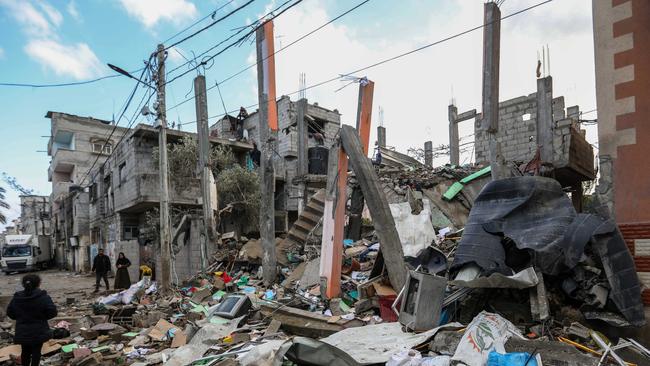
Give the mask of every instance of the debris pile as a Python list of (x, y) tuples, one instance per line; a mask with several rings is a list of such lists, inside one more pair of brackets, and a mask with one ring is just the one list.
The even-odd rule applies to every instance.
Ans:
[[(436, 199), (453, 204), (468, 198), (440, 198), (456, 182), (468, 187), (487, 173), (478, 169), (461, 173), (450, 168), (437, 173), (450, 176), (427, 187), (392, 177), (399, 200), (390, 205), (408, 271), (403, 289), (391, 287), (382, 251), (386, 250), (367, 221), (360, 239), (344, 239), (342, 245), (341, 298), (327, 299), (321, 291), (317, 209), (306, 210), (310, 229), (292, 230), (288, 236), (276, 238), (277, 254), (281, 271), (278, 282), (266, 287), (262, 280), (262, 248), (259, 240), (225, 233), (207, 268), (179, 285), (171, 292), (163, 295), (148, 275), (125, 291), (106, 293), (61, 307), (61, 315), (51, 321), (54, 337), (43, 346), (44, 365), (341, 365), (563, 365), (650, 364), (650, 353), (644, 341), (628, 335), (631, 329), (645, 324), (639, 284), (630, 256), (614, 222), (594, 214), (577, 214), (556, 180), (539, 177), (520, 177), (490, 182), (472, 200), (465, 226), (437, 226), (433, 219), (440, 204), (425, 193), (427, 189), (444, 188)], [(11, 345), (11, 323), (3, 322), (1, 335), (0, 364), (17, 364), (21, 346)], [(322, 193), (309, 203), (322, 212)], [(464, 179), (464, 173), (475, 178)]]

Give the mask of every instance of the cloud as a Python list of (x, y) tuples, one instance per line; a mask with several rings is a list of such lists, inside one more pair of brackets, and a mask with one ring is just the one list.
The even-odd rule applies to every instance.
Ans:
[(36, 9), (33, 4), (27, 1), (0, 0), (0, 5), (2, 5), (6, 8), (16, 21), (18, 21), (23, 27), (24, 32), (31, 36), (52, 36), (53, 28), (46, 16)]
[(38, 1), (37, 3), (39, 6), (46, 14), (52, 23), (57, 27), (63, 22), (63, 17), (61, 13), (55, 8), (51, 6), (51, 5), (44, 1)]
[[(52, 70), (56, 75), (65, 76), (71, 76), (78, 80), (88, 78), (102, 74), (103, 67), (96, 55), (86, 43), (67, 43), (62, 41), (56, 29), (63, 23), (63, 16), (57, 9), (44, 0), (22, 1), (0, 0), (0, 5), (4, 6), (18, 23), (22, 26), (23, 31), (27, 37), (26, 44), (24, 50), (31, 58), (43, 66), (44, 70)], [(74, 17), (80, 16), (73, 0), (67, 4), (67, 11)]]
[(170, 21), (175, 24), (179, 24), (186, 20), (195, 18), (197, 14), (197, 10), (194, 4), (186, 0), (121, 0), (121, 3), (129, 15), (137, 19), (148, 28), (155, 26), (159, 21), (164, 20)]
[(0, 49), (0, 59), (4, 59), (5, 57), (5, 52), (3, 48), (1, 46)]
[[(367, 76), (375, 82), (373, 109), (373, 125), (377, 126), (379, 105), (384, 109), (388, 144), (405, 153), (409, 147), (421, 148), (426, 140), (431, 140), (435, 146), (448, 143), (447, 107), (452, 97), (456, 100), (460, 112), (474, 108), (481, 109), (482, 30), (473, 32), (388, 63), (360, 72), (355, 76)], [(592, 109), (595, 105), (593, 53), (593, 42), (590, 19), (575, 26), (560, 22), (569, 8), (574, 15), (580, 12), (590, 14), (591, 4), (590, 0), (565, 0), (551, 3), (504, 21), (502, 25), (500, 99), (504, 100), (531, 93), (536, 90), (535, 68), (538, 50), (544, 45), (549, 44), (552, 57), (555, 96), (565, 96), (566, 105), (580, 105), (583, 110)], [(406, 26), (405, 32), (413, 36), (393, 35), (389, 32), (383, 37), (365, 36), (354, 28), (368, 27), (365, 23), (352, 22), (350, 16), (332, 24), (276, 55), (276, 82), (278, 95), (287, 94), (298, 90), (299, 72), (306, 73), (307, 85), (312, 85), (340, 74), (349, 72), (482, 24), (483, 20), (483, 1), (456, 0), (450, 3), (451, 14), (433, 14), (423, 22)], [(323, 3), (299, 6), (275, 20), (276, 50), (280, 39), (285, 45), (339, 14), (329, 14)], [(325, 108), (338, 109), (342, 114), (342, 123), (355, 125), (358, 86), (354, 84), (335, 92), (347, 82), (333, 82), (307, 91), (309, 102), (317, 102)], [(538, 2), (533, 0), (510, 0), (504, 3), (503, 15), (509, 14)], [(461, 137), (474, 133), (472, 120), (459, 125)], [(257, 85), (254, 67), (248, 74), (247, 87), (256, 93)], [(548, 20), (553, 24), (564, 24), (562, 30), (548, 31), (544, 26)], [(257, 100), (253, 97), (240, 102), (245, 105)], [(461, 156), (461, 161), (471, 156), (470, 151)], [(371, 142), (375, 140), (375, 128), (372, 129)], [(395, 17), (409, 17), (396, 12)], [(255, 60), (253, 51), (248, 60)], [(359, 9), (362, 14), (368, 7)], [(436, 163), (445, 163), (444, 158)]]
[(45, 67), (52, 70), (58, 75), (69, 75), (79, 80), (89, 78), (102, 73), (103, 67), (98, 58), (86, 43), (79, 43), (72, 45), (65, 45), (52, 40), (31, 40), (25, 47), (25, 52)]
[(80, 14), (76, 6), (76, 4), (74, 0), (70, 0), (72, 1), (69, 1), (66, 7), (68, 14), (76, 20), (79, 21), (82, 19)]

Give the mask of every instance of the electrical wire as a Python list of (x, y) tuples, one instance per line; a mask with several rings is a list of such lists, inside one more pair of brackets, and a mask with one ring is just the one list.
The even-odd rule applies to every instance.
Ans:
[(175, 42), (169, 46), (165, 47), (164, 51), (176, 46), (194, 37), (204, 31), (212, 27), (217, 24), (233, 15), (239, 11), (243, 9), (255, 1), (256, 0), (247, 0), (249, 1), (240, 6), (229, 13), (214, 21), (208, 25), (185, 37), (180, 40)]
[[(119, 116), (109, 134), (104, 140), (104, 143), (102, 147), (102, 151), (112, 136), (115, 132), (120, 122), (127, 110), (129, 106), (132, 101), (135, 94), (140, 86), (141, 83), (138, 80), (132, 91), (126, 101)], [(79, 185), (83, 185), (86, 179), (90, 174), (102, 154), (101, 155), (101, 151), (96, 157), (96, 158), (91, 166), (87, 171), (80, 181)], [(139, 78), (137, 78), (141, 80), (145, 73), (148, 67), (144, 67)], [(114, 148), (109, 156), (113, 154)]]
[[(287, 45), (275, 51), (275, 52), (263, 59), (263, 61), (273, 56), (310, 36), (311, 35), (322, 29), (326, 26), (338, 20), (344, 16), (348, 14), (369, 2), (371, 0), (365, 0), (358, 4), (318, 27), (312, 30), (293, 41)], [(257, 61), (256, 63), (251, 64), (239, 71), (232, 75), (216, 83), (212, 86), (207, 88), (206, 92), (214, 88), (219, 84), (220, 85), (230, 80), (257, 65)], [(167, 110), (174, 109), (187, 102), (188, 102), (195, 97), (190, 97), (176, 104)], [(191, 121), (186, 123), (192, 123)], [(281, 8), (284, 4), (280, 6)]]
[(173, 35), (161, 42), (163, 44), (167, 43), (168, 42), (176, 37), (192, 28), (206, 19), (210, 17), (214, 17), (218, 11), (222, 9), (235, 1), (236, 0), (230, 0), (225, 4), (216, 9), (211, 13), (207, 15), (195, 22)]
[[(232, 39), (246, 30), (246, 26), (238, 28), (240, 29), (237, 32), (222, 40), (206, 50), (201, 53), (197, 56), (194, 58), (197, 59), (204, 56), (216, 48)], [(268, 16), (278, 10), (282, 8), (287, 4), (295, 0), (287, 0), (279, 6), (264, 15), (259, 18), (251, 24), (256, 24), (260, 22)], [(187, 65), (195, 61), (193, 60), (188, 60), (188, 61), (172, 69), (167, 72), (168, 75), (182, 68)]]
[[(108, 79), (119, 77), (123, 75), (118, 74), (114, 74), (83, 81), (62, 83), (45, 84), (25, 83), (14, 83), (0, 82), (0, 86), (11, 87), (49, 88), (56, 87), (63, 87), (85, 85)], [(212, 26), (225, 19), (244, 7), (256, 0), (250, 0), (249, 2), (203, 28), (191, 35), (177, 42), (170, 46), (165, 48), (166, 50), (179, 44)], [(235, 1), (236, 0), (230, 0), (230, 1), (218, 8), (216, 10), (168, 38), (162, 42), (163, 44), (185, 32), (199, 23), (212, 16), (221, 9)], [(133, 74), (141, 71), (145, 68), (143, 68), (129, 72)]]
[[(165, 82), (165, 85), (169, 84), (182, 77), (213, 60), (216, 57), (222, 54), (229, 49), (247, 39), (251, 35), (257, 31), (265, 23), (263, 23), (256, 26), (251, 30), (235, 41), (231, 43), (225, 47), (221, 50), (212, 55), (208, 56), (201, 61), (197, 66), (189, 68), (189, 69)], [(277, 14), (273, 15), (268, 21), (273, 20), (281, 15), (288, 10), (302, 2), (304, 0), (297, 0), (292, 4), (284, 9)]]
[[(379, 61), (344, 74), (340, 74), (337, 76), (305, 87), (293, 92), (284, 95), (290, 96), (308, 90), (339, 80), (343, 77), (347, 77), (361, 72), (407, 56), (454, 39), (464, 35), (483, 28), (492, 23), (487, 23), (474, 27), (439, 40), (400, 54)], [(503, 20), (510, 18), (554, 1), (555, 0), (546, 0), (522, 9), (513, 13), (507, 15), (501, 18)], [(174, 108), (192, 99), (192, 97), (174, 106), (170, 109)], [(226, 114), (219, 114), (214, 116), (208, 117), (211, 119), (223, 116)], [(245, 107), (246, 109), (259, 106), (259, 103)], [(190, 121), (183, 124), (195, 123), (197, 121)], [(238, 110), (234, 110), (227, 113), (233, 113)]]

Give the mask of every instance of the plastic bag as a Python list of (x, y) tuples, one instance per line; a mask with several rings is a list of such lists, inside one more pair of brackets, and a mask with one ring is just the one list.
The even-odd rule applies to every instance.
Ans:
[(440, 356), (432, 357), (428, 357), (422, 358), (421, 363), (418, 365), (423, 366), (449, 366), (451, 361), (451, 357), (446, 355), (442, 355)]
[(536, 357), (532, 357), (529, 353), (524, 352), (512, 353), (507, 353), (503, 354), (493, 351), (489, 353), (488, 359), (487, 366), (538, 366), (538, 363)]
[(504, 346), (511, 335), (515, 334), (521, 337), (521, 335), (517, 328), (510, 322), (501, 316), (483, 311), (474, 318), (465, 331), (453, 356), (452, 360), (456, 362), (461, 362), (469, 366), (484, 366), (487, 362), (489, 353), (494, 350), (501, 353), (506, 353)]
[(403, 350), (393, 355), (392, 355), (388, 362), (387, 361), (386, 366), (417, 366), (421, 364), (422, 357), (419, 351), (413, 350)]

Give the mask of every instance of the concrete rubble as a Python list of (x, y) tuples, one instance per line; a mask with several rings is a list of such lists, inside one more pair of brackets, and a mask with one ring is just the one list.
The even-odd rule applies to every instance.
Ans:
[[(50, 323), (56, 337), (43, 345), (44, 365), (314, 365), (495, 365), (605, 365), (624, 360), (630, 364), (650, 364), (648, 345), (629, 336), (629, 330), (645, 321), (634, 309), (635, 298), (620, 302), (613, 296), (624, 287), (631, 296), (635, 278), (622, 279), (610, 270), (616, 266), (606, 251), (598, 251), (598, 240), (586, 238), (579, 252), (571, 252), (572, 261), (548, 248), (532, 245), (533, 236), (520, 236), (504, 215), (491, 217), (502, 225), (496, 229), (474, 204), (484, 205), (488, 172), (480, 167), (444, 167), (437, 170), (420, 168), (412, 169), (387, 169), (379, 172), (403, 246), (409, 279), (403, 290), (391, 287), (383, 261), (382, 246), (374, 231), (370, 215), (364, 212), (360, 238), (342, 241), (341, 298), (327, 299), (321, 292), (318, 243), (321, 233), (315, 230), (302, 244), (295, 240), (289, 246), (282, 236), (276, 240), (280, 279), (272, 286), (264, 286), (261, 273), (262, 251), (260, 240), (228, 234), (212, 257), (208, 269), (187, 279), (167, 294), (160, 294), (156, 281), (146, 276), (126, 290), (105, 292), (96, 298), (81, 291), (69, 305), (59, 304), (61, 314)], [(12, 323), (6, 320), (0, 323), (0, 365), (19, 365), (20, 346), (12, 345)], [(480, 246), (470, 252), (482, 260), (467, 260), (468, 246), (475, 245), (476, 230), (496, 237), (501, 253), (497, 257), (503, 267), (485, 265), (495, 249)], [(568, 242), (561, 247), (573, 250), (580, 237), (555, 230), (552, 234)], [(544, 221), (552, 221), (557, 212), (533, 215), (538, 229)], [(433, 326), (413, 332), (415, 326), (430, 318), (438, 319)], [(515, 182), (535, 180), (538, 187), (546, 178), (518, 177)], [(554, 198), (566, 209), (566, 197), (560, 194)], [(600, 226), (597, 238), (612, 231)], [(526, 224), (526, 213), (522, 211), (516, 216)], [(431, 281), (443, 285), (436, 293)], [(475, 173), (459, 187), (454, 184)], [(357, 184), (354, 177), (348, 182), (352, 188)], [(527, 196), (513, 193), (512, 200)], [(553, 240), (547, 232), (544, 240)]]

